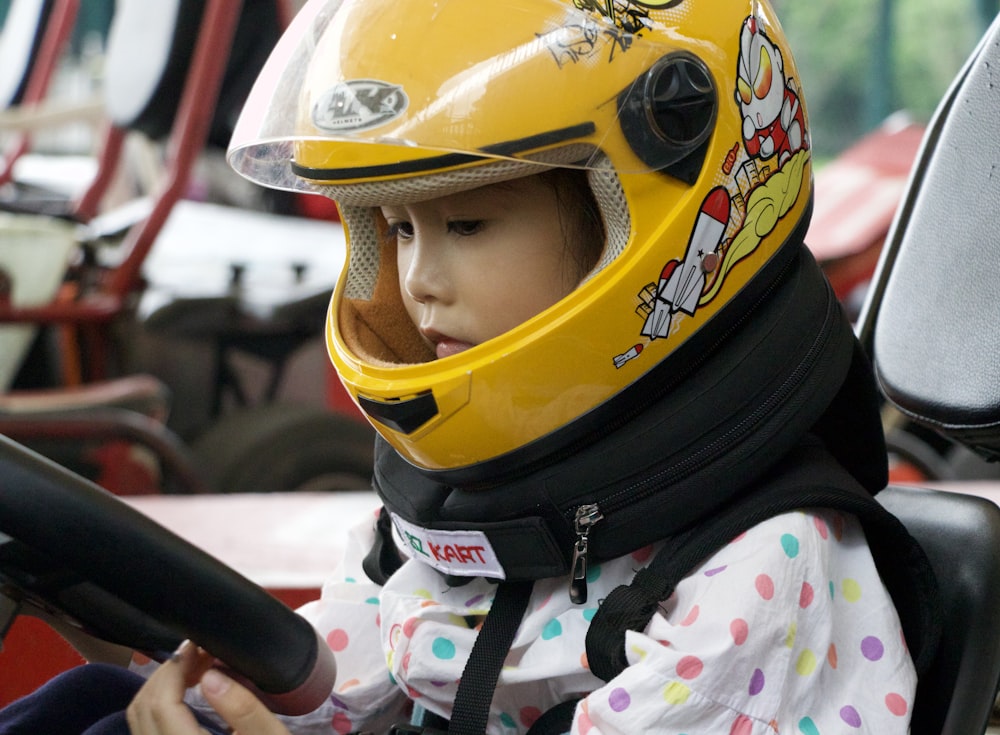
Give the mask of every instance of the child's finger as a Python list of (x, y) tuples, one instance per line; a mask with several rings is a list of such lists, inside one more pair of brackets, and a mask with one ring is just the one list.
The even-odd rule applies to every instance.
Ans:
[(215, 669), (210, 669), (202, 675), (201, 684), (202, 693), (215, 710), (238, 735), (289, 735), (288, 730), (260, 700), (247, 689)]
[(213, 660), (189, 642), (185, 642), (174, 656), (162, 665), (153, 673), (127, 708), (126, 716), (132, 735), (196, 735), (202, 731), (190, 709), (183, 703), (184, 693), (189, 686), (193, 685), (211, 664)]

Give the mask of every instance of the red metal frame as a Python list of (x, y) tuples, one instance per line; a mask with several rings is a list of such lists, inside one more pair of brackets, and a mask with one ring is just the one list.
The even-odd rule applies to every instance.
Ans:
[[(47, 23), (37, 56), (31, 70), (20, 106), (27, 107), (36, 105), (44, 100), (53, 75), (65, 46), (71, 35), (79, 9), (80, 0), (55, 0)], [(0, 186), (11, 180), (15, 163), (30, 148), (31, 138), (30, 132), (20, 132), (4, 153), (3, 167), (0, 171)]]
[[(75, 327), (88, 344), (87, 380), (106, 378), (110, 343), (109, 326), (129, 306), (129, 296), (140, 288), (142, 265), (174, 205), (182, 196), (194, 165), (205, 145), (229, 56), (229, 52), (242, 9), (242, 0), (207, 0), (197, 40), (176, 116), (167, 143), (167, 164), (164, 182), (149, 215), (127, 231), (123, 245), (126, 256), (118, 266), (103, 274), (93, 289), (46, 305), (22, 308), (0, 304), (0, 323), (64, 324)], [(106, 134), (97, 175), (76, 206), (77, 218), (83, 221), (95, 213), (117, 168), (127, 130), (112, 125)], [(68, 5), (76, 4), (79, 0), (58, 0)]]

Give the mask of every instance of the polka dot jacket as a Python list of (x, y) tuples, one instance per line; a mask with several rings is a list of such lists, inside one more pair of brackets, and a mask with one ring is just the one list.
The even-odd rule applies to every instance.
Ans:
[[(604, 683), (588, 671), (585, 633), (601, 599), (652, 558), (652, 547), (589, 569), (589, 602), (581, 606), (571, 604), (565, 579), (536, 582), (529, 609), (507, 658), (493, 702), (488, 733), (524, 733), (543, 711), (566, 699), (583, 696), (573, 721), (573, 735), (656, 733), (662, 735), (828, 735), (848, 733), (887, 735), (907, 732), (916, 679), (894, 607), (877, 574), (860, 526), (853, 517), (822, 511), (784, 514), (758, 525), (729, 544), (684, 578), (645, 631), (628, 634), (626, 642), (628, 667), (614, 680)], [(354, 535), (340, 573), (325, 585), (320, 600), (301, 609), (323, 634), (338, 658), (338, 680), (330, 702), (312, 715), (287, 722), (295, 733), (384, 732), (392, 722), (405, 722), (412, 702), (447, 717), (456, 687), (483, 616), (488, 612), (496, 586), (482, 580), (451, 588), (436, 571), (411, 560), (380, 589), (365, 578), (359, 563), (374, 537), (367, 527)]]

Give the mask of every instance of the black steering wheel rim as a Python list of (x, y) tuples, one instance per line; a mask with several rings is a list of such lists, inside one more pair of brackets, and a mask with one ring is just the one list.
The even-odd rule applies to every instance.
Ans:
[(333, 655), (309, 622), (247, 578), (150, 519), (100, 487), (7, 438), (0, 435), (0, 592), (16, 602), (29, 601), (93, 636), (138, 650), (160, 661), (187, 638), (197, 643), (237, 676), (253, 686), (273, 711), (300, 715), (315, 709), (332, 691), (334, 675)]

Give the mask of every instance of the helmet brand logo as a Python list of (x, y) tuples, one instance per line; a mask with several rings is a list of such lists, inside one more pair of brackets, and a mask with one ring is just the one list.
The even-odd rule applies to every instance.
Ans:
[(350, 80), (336, 85), (322, 94), (313, 106), (312, 114), (313, 122), (319, 129), (330, 132), (361, 131), (382, 125), (400, 116), (408, 107), (408, 97), (400, 86), (377, 80)]

